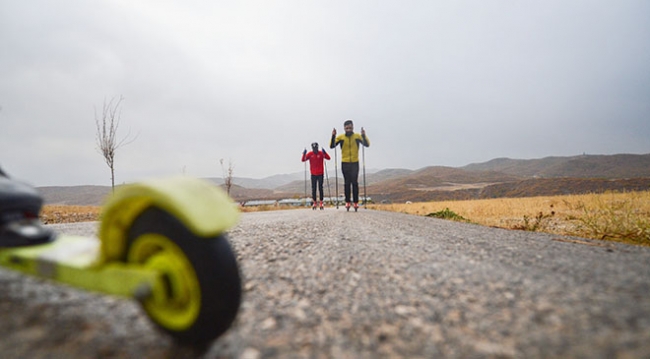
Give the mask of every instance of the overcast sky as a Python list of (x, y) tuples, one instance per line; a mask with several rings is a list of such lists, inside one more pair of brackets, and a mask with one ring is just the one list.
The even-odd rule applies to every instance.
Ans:
[(100, 113), (105, 100), (124, 96), (118, 138), (136, 138), (118, 150), (116, 157), (116, 183), (130, 182), (153, 176), (183, 173), (199, 177), (221, 177), (220, 158), (232, 162), (236, 177), (262, 178), (276, 174), (302, 172), (301, 151), (315, 141), (327, 145), (334, 126), (341, 133), (344, 120), (353, 118), (357, 132), (364, 126), (372, 145), (365, 153), (367, 168), (420, 168), (433, 165), (457, 167), (501, 157), (525, 159), (583, 154), (650, 153), (650, 0), (442, 1), (166, 1), (0, 0), (0, 164), (8, 173), (36, 185), (110, 185), (110, 172), (96, 146), (95, 112)]

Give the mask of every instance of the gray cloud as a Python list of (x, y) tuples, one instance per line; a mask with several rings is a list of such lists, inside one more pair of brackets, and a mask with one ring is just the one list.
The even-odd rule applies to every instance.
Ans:
[(650, 2), (626, 0), (613, 3), (609, 1), (503, 1), (407, 2), (285, 2), (278, 4), (262, 1), (225, 2), (194, 1), (178, 2), (49, 1), (6, 2), (0, 5), (0, 163), (9, 173), (39, 185), (108, 184), (109, 172), (95, 148), (94, 111), (113, 96), (124, 95), (120, 135), (139, 135), (135, 141), (117, 152), (117, 181), (121, 183), (157, 175), (185, 172), (196, 176), (221, 176), (220, 158), (233, 160), (236, 176), (264, 177), (272, 174), (303, 171), (299, 153), (314, 140), (325, 145), (334, 126), (341, 132), (343, 119), (354, 118), (357, 130), (365, 126), (373, 146), (365, 152), (368, 168), (402, 167), (414, 169), (430, 165), (460, 166), (497, 157), (526, 158), (587, 153), (649, 153), (650, 149), (650, 24), (644, 16), (650, 12)]

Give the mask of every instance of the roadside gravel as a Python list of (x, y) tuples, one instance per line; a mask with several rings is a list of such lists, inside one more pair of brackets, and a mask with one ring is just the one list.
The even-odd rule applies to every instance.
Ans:
[[(78, 291), (0, 270), (0, 353), (2, 357), (152, 357), (259, 358), (359, 358), (396, 357), (420, 358), (515, 357), (548, 357), (631, 358), (650, 357), (650, 248), (639, 247), (536, 233), (482, 227), (429, 218), (367, 210), (356, 213), (329, 208), (324, 211), (296, 210), (244, 214), (239, 225), (229, 233), (230, 242), (236, 251), (244, 279), (244, 301), (235, 325), (203, 354), (176, 346), (170, 339), (156, 331), (136, 303)], [(93, 236), (97, 223), (56, 226), (59, 231)]]

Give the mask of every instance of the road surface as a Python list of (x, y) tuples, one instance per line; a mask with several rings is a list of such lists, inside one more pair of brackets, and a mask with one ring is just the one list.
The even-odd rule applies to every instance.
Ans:
[[(220, 358), (465, 358), (469, 357), (532, 358), (546, 357), (633, 358), (650, 357), (650, 248), (537, 233), (498, 229), (423, 217), (361, 209), (358, 213), (328, 207), (324, 212), (307, 209), (244, 214), (239, 225), (230, 232), (229, 239), (236, 250), (244, 279), (244, 300), (236, 323), (203, 354), (176, 346), (170, 339), (156, 331), (135, 303), (49, 284), (0, 270), (0, 316), (0, 353), (4, 357), (189, 357)], [(60, 231), (94, 235), (96, 223), (57, 226)]]

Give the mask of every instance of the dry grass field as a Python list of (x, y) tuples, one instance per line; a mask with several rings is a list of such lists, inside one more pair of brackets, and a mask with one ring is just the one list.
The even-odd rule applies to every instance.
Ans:
[(40, 218), (45, 224), (62, 223), (68, 223), (92, 221), (98, 221), (101, 210), (101, 207), (97, 206), (86, 206), (64, 205), (44, 205), (40, 214)]
[[(303, 209), (308, 208), (304, 206), (282, 205), (263, 205), (261, 206), (240, 207), (240, 211), (245, 213), (250, 212), (272, 211), (277, 210), (301, 209)], [(312, 207), (307, 207), (310, 208)]]
[(506, 198), (460, 201), (426, 202), (417, 203), (369, 205), (371, 209), (390, 211), (470, 222), (482, 225), (510, 229), (536, 231), (587, 238), (611, 240), (640, 245), (650, 245), (650, 191), (634, 192), (519, 198)]
[[(469, 222), (481, 225), (518, 230), (536, 231), (587, 238), (611, 240), (634, 244), (650, 246), (650, 191), (634, 192), (518, 198), (503, 198), (479, 200), (457, 201), (423, 202), (403, 204), (368, 204), (369, 209), (389, 211)], [(41, 213), (41, 218), (44, 223), (67, 223), (99, 220), (101, 208), (96, 206), (79, 206), (45, 205)], [(301, 209), (305, 207), (285, 206), (242, 207), (243, 212), (264, 211), (282, 209)]]
[[(72, 223), (79, 222), (96, 221), (100, 220), (101, 208), (100, 206), (86, 206), (64, 205), (44, 205), (40, 214), (40, 218), (45, 224), (64, 223)], [(296, 209), (303, 209), (303, 206), (295, 206), (283, 205), (277, 206), (263, 205), (265, 206), (244, 207), (240, 207), (241, 212), (253, 212), (277, 210)]]

